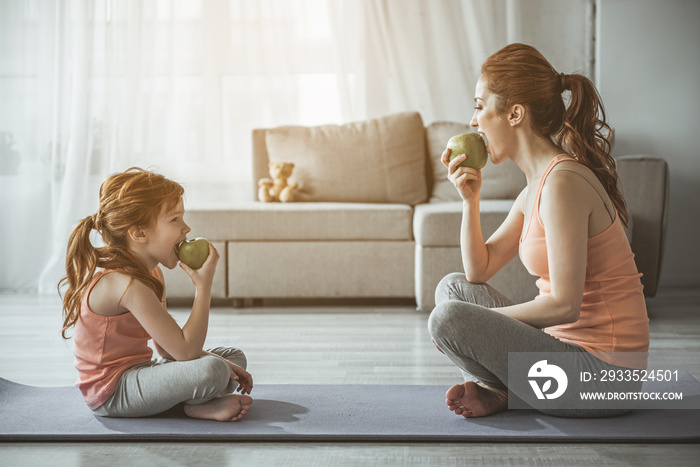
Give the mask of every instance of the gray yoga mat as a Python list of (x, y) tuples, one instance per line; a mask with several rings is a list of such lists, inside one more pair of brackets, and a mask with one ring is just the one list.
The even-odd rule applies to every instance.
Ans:
[(700, 410), (639, 410), (623, 416), (603, 419), (571, 419), (551, 417), (531, 410), (511, 410), (485, 418), (465, 419), (450, 412), (444, 405), (446, 386), (374, 385), (256, 385), (252, 395), (255, 399), (251, 410), (242, 421), (229, 423), (191, 419), (185, 416), (181, 405), (155, 417), (132, 419), (97, 418), (86, 406), (76, 387), (45, 388), (21, 385), (0, 378), (0, 441), (128, 441), (132, 440), (229, 441), (316, 441), (533, 442), (698, 442), (700, 438)]

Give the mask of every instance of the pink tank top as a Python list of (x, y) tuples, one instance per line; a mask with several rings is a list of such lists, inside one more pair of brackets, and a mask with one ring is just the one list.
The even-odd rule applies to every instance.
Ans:
[[(150, 361), (153, 353), (148, 344), (150, 336), (130, 312), (115, 316), (104, 316), (96, 314), (89, 308), (88, 302), (90, 294), (96, 283), (105, 275), (115, 271), (107, 270), (96, 273), (82, 300), (80, 316), (75, 325), (74, 342), (75, 367), (79, 372), (79, 377), (76, 383), (81, 392), (89, 408), (93, 410), (101, 406), (115, 391), (121, 375), (128, 369), (136, 365)], [(154, 271), (155, 277), (160, 276)]]
[[(620, 352), (647, 352), (649, 343), (648, 317), (640, 278), (631, 249), (618, 215), (616, 215), (613, 224), (603, 232), (588, 239), (588, 251), (584, 289), (579, 319), (574, 323), (558, 325), (544, 329), (545, 332), (561, 340), (575, 343), (590, 352), (601, 352), (599, 358), (611, 364), (636, 368), (645, 366), (646, 358), (641, 361), (626, 355), (614, 355)], [(541, 177), (528, 225), (524, 226), (519, 248), (519, 254), (522, 262), (531, 274), (540, 277), (536, 282), (540, 292), (538, 298), (551, 292), (545, 231), (539, 215), (540, 196), (547, 176), (560, 161), (576, 160), (569, 155), (559, 155), (553, 159)]]

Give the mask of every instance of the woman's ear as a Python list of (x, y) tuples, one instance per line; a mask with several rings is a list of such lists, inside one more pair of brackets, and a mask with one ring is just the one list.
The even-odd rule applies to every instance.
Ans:
[(525, 116), (525, 110), (524, 106), (520, 104), (512, 105), (508, 118), (509, 122), (511, 126), (515, 126), (521, 123)]
[(142, 243), (140, 244), (146, 243), (147, 239), (147, 232), (145, 228), (133, 226), (128, 231), (128, 235), (130, 239), (137, 243)]

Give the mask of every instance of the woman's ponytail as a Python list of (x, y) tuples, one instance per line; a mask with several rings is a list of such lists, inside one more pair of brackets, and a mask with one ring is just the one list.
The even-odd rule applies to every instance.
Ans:
[[(540, 134), (551, 138), (554, 143), (565, 151), (576, 156), (578, 160), (592, 170), (602, 184), (615, 207), (624, 225), (629, 221), (625, 202), (619, 187), (615, 161), (610, 155), (611, 147), (609, 140), (611, 129), (607, 124), (601, 98), (592, 82), (583, 75), (558, 73), (546, 59), (532, 46), (517, 43), (508, 45), (489, 57), (482, 66), (482, 76), (486, 79), (488, 89), (497, 96), (498, 110), (503, 112), (515, 104), (526, 105), (531, 112), (533, 128)], [(565, 106), (563, 96), (564, 91), (570, 91), (569, 105)]]
[(64, 321), (62, 329), (62, 336), (66, 339), (66, 331), (78, 321), (83, 293), (88, 286), (96, 270), (98, 261), (98, 254), (90, 240), (90, 235), (95, 226), (95, 216), (88, 216), (80, 221), (71, 233), (68, 243), (66, 258), (66, 276), (62, 278), (58, 285), (59, 293), (62, 286), (67, 284), (68, 287), (63, 298), (63, 315)]
[(626, 226), (628, 222), (628, 215), (625, 202), (618, 184), (618, 179), (615, 162), (610, 153), (611, 145), (608, 138), (612, 131), (607, 123), (602, 101), (593, 83), (583, 75), (573, 74), (561, 76), (562, 86), (570, 91), (570, 100), (563, 117), (563, 126), (561, 131), (554, 139), (556, 144), (568, 152), (574, 154), (578, 160), (592, 170), (603, 186), (621, 218), (622, 223)]

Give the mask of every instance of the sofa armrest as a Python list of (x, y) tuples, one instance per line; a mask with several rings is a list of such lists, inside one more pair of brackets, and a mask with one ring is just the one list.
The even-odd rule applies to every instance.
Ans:
[(643, 273), (642, 280), (645, 295), (651, 297), (655, 296), (658, 286), (663, 255), (667, 222), (669, 195), (669, 172), (667, 163), (663, 158), (641, 155), (629, 155), (615, 158), (622, 191), (626, 201), (629, 216), (633, 223), (631, 246), (639, 272)]

